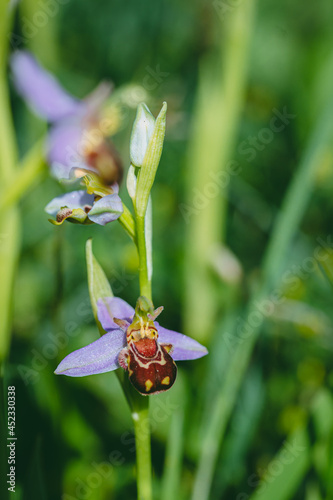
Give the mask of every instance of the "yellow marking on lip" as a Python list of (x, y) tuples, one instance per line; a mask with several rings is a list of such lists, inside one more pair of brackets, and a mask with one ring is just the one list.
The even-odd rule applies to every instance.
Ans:
[(148, 381), (147, 379), (145, 383), (146, 391), (147, 392), (149, 392), (153, 385), (153, 383), (149, 378)]
[(166, 376), (161, 382), (162, 385), (169, 385), (170, 383), (170, 377), (168, 376)]

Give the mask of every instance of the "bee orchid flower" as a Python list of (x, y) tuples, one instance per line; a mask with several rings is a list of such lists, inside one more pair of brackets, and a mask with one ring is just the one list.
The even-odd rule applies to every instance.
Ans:
[(98, 173), (106, 184), (112, 184), (121, 180), (122, 170), (120, 159), (114, 147), (106, 138), (116, 131), (114, 122), (102, 118), (101, 111), (110, 94), (111, 85), (107, 83), (102, 83), (89, 95), (84, 99), (80, 100), (69, 94), (60, 84), (53, 75), (42, 68), (32, 54), (27, 51), (17, 51), (11, 56), (11, 67), (15, 86), (17, 90), (34, 112), (51, 124), (48, 135), (46, 147), (52, 174), (59, 179), (74, 179), (83, 175), (86, 170)]
[(146, 395), (161, 392), (169, 389), (175, 381), (177, 370), (175, 361), (192, 360), (202, 357), (208, 353), (207, 349), (196, 341), (185, 335), (162, 327), (154, 320), (163, 311), (162, 307), (154, 311), (151, 302), (143, 296), (139, 298), (135, 309), (122, 299), (114, 297), (98, 300), (98, 318), (105, 332), (99, 339), (84, 347), (73, 352), (63, 359), (55, 371), (56, 374), (62, 374), (73, 377), (79, 377), (112, 371), (121, 367), (128, 371), (130, 381), (141, 394)]
[(60, 225), (66, 220), (74, 223), (87, 224), (96, 223), (103, 226), (119, 218), (123, 212), (123, 206), (121, 200), (116, 191), (100, 198), (83, 190), (78, 190), (60, 196), (55, 198), (45, 207), (45, 211), (49, 214), (55, 217), (55, 220), (49, 219), (55, 225)]

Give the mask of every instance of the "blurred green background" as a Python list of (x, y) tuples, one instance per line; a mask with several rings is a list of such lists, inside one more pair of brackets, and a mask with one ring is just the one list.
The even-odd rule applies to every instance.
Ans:
[[(320, 118), (331, 107), (333, 82), (333, 3), (329, 0), (308, 3), (297, 0), (267, 1), (229, 0), (217, 2), (192, 1), (74, 0), (56, 2), (21, 0), (15, 18), (11, 49), (29, 48), (72, 94), (82, 98), (102, 80), (111, 80), (117, 89), (134, 82), (149, 94), (148, 103), (155, 116), (164, 100), (168, 102), (167, 129), (163, 154), (153, 190), (154, 218), (154, 264), (153, 295), (155, 306), (165, 305), (161, 324), (199, 339), (212, 353), (201, 360), (180, 363), (178, 380), (172, 391), (151, 398), (152, 442), (155, 498), (231, 500), (262, 499), (333, 500), (333, 405), (332, 390), (333, 318), (332, 314), (333, 254), (328, 247), (321, 263), (313, 258), (319, 237), (330, 242), (333, 208), (332, 115)], [(89, 303), (84, 250), (87, 237), (93, 237), (94, 252), (110, 280), (115, 294), (134, 304), (139, 293), (135, 248), (117, 223), (104, 227), (65, 224), (55, 229), (44, 212), (44, 206), (64, 189), (46, 174), (21, 198), (21, 251), (14, 284), (12, 339), (5, 380), (17, 388), (17, 499), (135, 499), (135, 458), (131, 418), (115, 374), (110, 373), (79, 379), (53, 376), (53, 371), (64, 356), (99, 337)], [(228, 367), (235, 350), (230, 339), (246, 313), (246, 307), (259, 290), (278, 290), (286, 299), (264, 319), (254, 351), (249, 348), (248, 361)], [(10, 83), (12, 110), (20, 152), (23, 156), (46, 131), (46, 125), (29, 111)], [(225, 171), (229, 161), (237, 162), (238, 173), (200, 208), (195, 199), (211, 180), (211, 172)], [(113, 139), (126, 167), (129, 163), (129, 137), (136, 110), (129, 109), (120, 131)], [(283, 204), (288, 187), (314, 148), (323, 148), (315, 160), (311, 180), (298, 176), (298, 192), (289, 194), (289, 209)], [(282, 207), (300, 219), (287, 218), (276, 245), (277, 267), (263, 265)], [(285, 110), (292, 116), (279, 131), (272, 129), (272, 118)], [(292, 284), (278, 281), (286, 272), (295, 278)], [(236, 346), (245, 346), (247, 339), (236, 335)], [(43, 26), (38, 14), (51, 9)], [(305, 201), (298, 209), (304, 183)], [(124, 183), (120, 191), (129, 204)], [(278, 454), (287, 449), (287, 460)], [(289, 241), (282, 240), (291, 229)], [(183, 212), (193, 209), (188, 219)]]

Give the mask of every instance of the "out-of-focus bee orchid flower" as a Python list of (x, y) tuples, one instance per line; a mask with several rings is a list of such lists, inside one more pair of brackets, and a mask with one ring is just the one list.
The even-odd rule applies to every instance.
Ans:
[(121, 366), (128, 371), (130, 380), (135, 388), (141, 393), (145, 395), (156, 393), (169, 389), (175, 381), (177, 369), (174, 361), (192, 360), (202, 357), (208, 353), (206, 348), (193, 339), (180, 333), (164, 328), (154, 321), (163, 308), (154, 311), (147, 306), (148, 300), (143, 297), (138, 298), (136, 309), (120, 298), (112, 297), (98, 300), (98, 318), (106, 333), (97, 340), (65, 357), (58, 366), (54, 373), (75, 377), (79, 377), (113, 371)]
[(64, 90), (52, 74), (43, 69), (32, 55), (26, 51), (17, 51), (11, 57), (11, 67), (15, 85), (17, 90), (34, 112), (51, 124), (47, 140), (47, 156), (50, 163), (52, 174), (59, 179), (67, 179), (80, 177), (85, 174), (81, 169), (93, 171), (98, 174), (106, 184), (112, 184), (121, 180), (122, 170), (120, 159), (111, 142), (106, 138), (114, 132), (114, 124), (109, 120), (102, 119), (101, 110), (110, 94), (111, 85), (104, 83), (100, 84), (89, 96), (82, 100), (77, 99)]

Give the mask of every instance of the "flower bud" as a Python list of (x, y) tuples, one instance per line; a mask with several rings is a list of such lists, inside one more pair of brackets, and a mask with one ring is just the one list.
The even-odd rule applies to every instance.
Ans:
[(145, 216), (151, 189), (153, 185), (156, 173), (162, 152), (165, 133), (167, 104), (165, 102), (156, 120), (142, 164), (138, 174), (135, 203), (137, 216), (142, 218)]
[(141, 167), (144, 159), (149, 142), (151, 136), (153, 132), (155, 124), (155, 120), (148, 108), (145, 104), (141, 103), (138, 107), (136, 118), (133, 126), (130, 145), (130, 158), (133, 165), (137, 167)]

